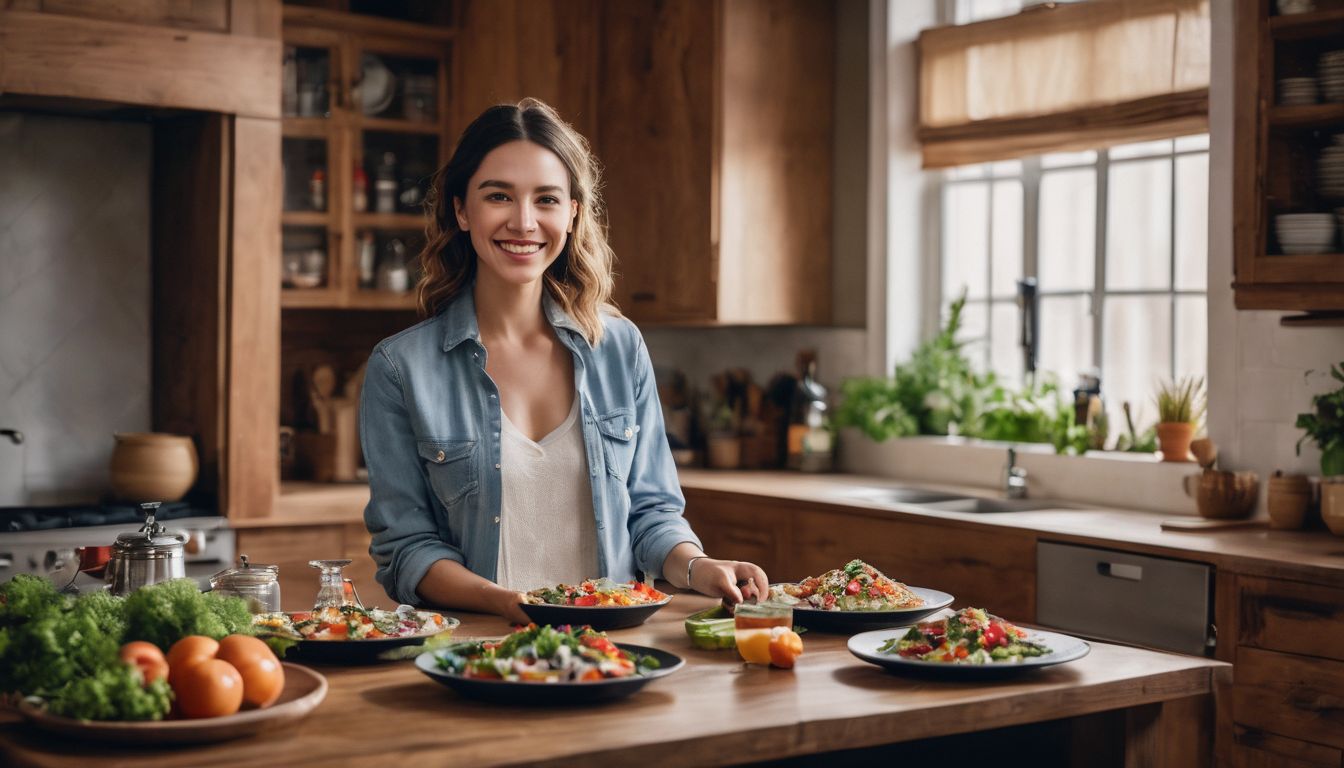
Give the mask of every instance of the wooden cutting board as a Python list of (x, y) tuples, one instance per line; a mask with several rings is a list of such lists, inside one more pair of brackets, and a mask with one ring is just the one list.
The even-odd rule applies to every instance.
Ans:
[(1166, 531), (1187, 532), (1197, 532), (1226, 529), (1264, 527), (1268, 524), (1268, 520), (1257, 518), (1231, 519), (1211, 519), (1194, 517), (1165, 520), (1161, 524), (1161, 529)]

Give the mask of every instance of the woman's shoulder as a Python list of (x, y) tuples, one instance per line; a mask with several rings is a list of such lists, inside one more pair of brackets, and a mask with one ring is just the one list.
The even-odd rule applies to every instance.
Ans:
[(414, 358), (420, 353), (442, 348), (443, 338), (441, 315), (426, 319), (381, 340), (374, 348), (372, 357), (384, 356), (397, 361)]
[(637, 326), (630, 320), (621, 314), (614, 308), (604, 307), (600, 313), (600, 317), (603, 329), (603, 336), (597, 350), (617, 354), (634, 354), (643, 344), (642, 335)]

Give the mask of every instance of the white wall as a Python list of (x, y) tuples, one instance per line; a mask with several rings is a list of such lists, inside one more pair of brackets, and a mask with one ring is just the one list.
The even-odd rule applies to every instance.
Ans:
[(0, 427), (21, 429), (27, 439), (20, 449), (0, 442), (0, 504), (61, 503), (96, 499), (105, 488), (114, 431), (146, 431), (150, 424), (150, 182), (151, 136), (148, 124), (0, 113)]
[(1294, 455), (1294, 445), (1301, 433), (1292, 426), (1297, 413), (1308, 411), (1312, 394), (1333, 389), (1328, 374), (1329, 364), (1344, 360), (1344, 328), (1286, 328), (1279, 325), (1282, 311), (1236, 311), (1231, 286), (1233, 278), (1233, 160), (1234, 28), (1232, 3), (1212, 3), (1212, 65), (1210, 91), (1209, 306), (1209, 406), (1208, 429), (1211, 438), (1220, 445), (1222, 463), (1229, 468), (1256, 470), (1264, 478), (1276, 469), (1319, 475), (1319, 452), (1305, 445), (1300, 458)]

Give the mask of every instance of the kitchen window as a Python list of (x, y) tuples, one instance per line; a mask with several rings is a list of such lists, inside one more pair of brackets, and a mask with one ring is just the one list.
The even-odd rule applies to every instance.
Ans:
[(1156, 420), (1153, 391), (1159, 378), (1205, 374), (1207, 341), (1206, 299), (1208, 136), (1203, 134), (1110, 147), (1106, 150), (1054, 153), (1014, 160), (950, 168), (942, 172), (939, 195), (940, 241), (932, 274), (938, 275), (941, 311), (964, 290), (967, 296), (962, 332), (969, 358), (1010, 382), (1021, 384), (1026, 364), (1021, 346), (1017, 280), (1025, 276), (1037, 279), (1039, 327), (1037, 370), (1054, 373), (1065, 390), (1071, 389), (1083, 371), (1099, 370), (1113, 436), (1123, 428), (1122, 402), (1130, 402), (1138, 429)]

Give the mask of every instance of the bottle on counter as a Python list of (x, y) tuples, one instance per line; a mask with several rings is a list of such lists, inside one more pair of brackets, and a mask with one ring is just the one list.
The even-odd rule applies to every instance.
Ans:
[(798, 360), (801, 376), (792, 398), (787, 436), (787, 464), (790, 469), (808, 472), (826, 472), (831, 470), (833, 462), (833, 438), (830, 430), (826, 390), (816, 379), (817, 366), (815, 352), (809, 350), (799, 353)]
[(309, 202), (313, 210), (322, 211), (326, 209), (326, 177), (323, 169), (319, 168), (314, 170), (309, 183)]
[(353, 176), (352, 207), (355, 212), (366, 212), (368, 209), (368, 180), (367, 175), (362, 167), (357, 166), (354, 170)]
[(367, 289), (375, 287), (376, 275), (376, 251), (375, 238), (372, 231), (366, 230), (359, 236), (358, 264), (359, 284), (361, 288)]
[(398, 188), (396, 169), (396, 155), (389, 151), (383, 154), (382, 161), (377, 169), (374, 183), (375, 199), (375, 212), (380, 213), (395, 213), (397, 208)]

